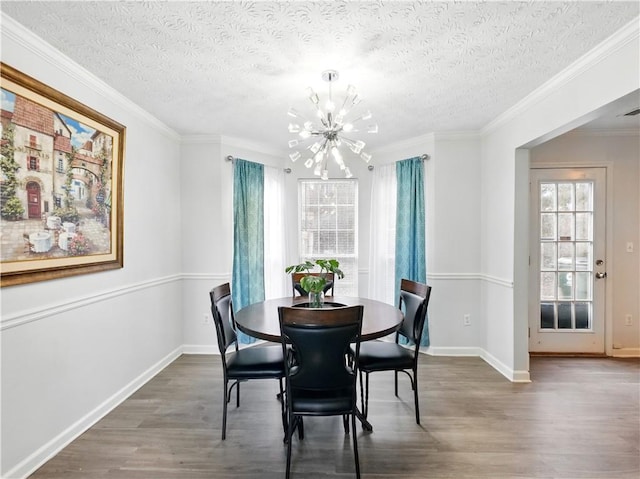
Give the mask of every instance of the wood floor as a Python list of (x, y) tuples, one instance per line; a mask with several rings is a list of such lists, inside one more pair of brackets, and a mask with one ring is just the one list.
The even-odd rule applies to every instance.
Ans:
[[(357, 429), (363, 478), (495, 479), (512, 478), (597, 479), (638, 479), (640, 475), (640, 361), (594, 358), (531, 358), (532, 384), (512, 384), (479, 358), (423, 357), (420, 364), (421, 427), (415, 423), (412, 397), (407, 379), (401, 376), (399, 400), (393, 394), (393, 376), (382, 372), (371, 376), (370, 419), (375, 430), (370, 433)], [(221, 415), (221, 370), (218, 356), (182, 356), (31, 476), (36, 479), (113, 478), (137, 479), (196, 478), (236, 478), (267, 479), (284, 477), (286, 449), (283, 443), (276, 381), (254, 381), (242, 384), (240, 408), (230, 407), (226, 442), (220, 441)], [(350, 437), (344, 434), (340, 418), (305, 418), (305, 440), (293, 442), (292, 478), (329, 479), (355, 477)]]

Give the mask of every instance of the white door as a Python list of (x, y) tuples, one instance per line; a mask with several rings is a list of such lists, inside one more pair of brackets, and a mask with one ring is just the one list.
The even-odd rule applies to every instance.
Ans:
[(606, 168), (531, 169), (531, 211), (529, 327), (530, 331), (529, 352), (586, 353), (605, 353), (605, 308), (606, 256), (605, 252)]

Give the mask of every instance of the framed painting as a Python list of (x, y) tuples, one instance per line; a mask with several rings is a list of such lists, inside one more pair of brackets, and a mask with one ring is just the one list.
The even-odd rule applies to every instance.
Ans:
[(123, 169), (126, 128), (102, 114), (5, 64), (0, 62), (1, 112), (0, 171), (0, 283), (2, 287), (121, 268), (123, 263)]

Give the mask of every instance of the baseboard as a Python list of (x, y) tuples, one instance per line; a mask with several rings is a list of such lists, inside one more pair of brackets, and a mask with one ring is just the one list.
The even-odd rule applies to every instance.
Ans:
[(110, 412), (182, 354), (184, 348), (180, 346), (153, 365), (124, 387), (93, 410), (77, 421), (57, 436), (34, 452), (13, 468), (5, 473), (6, 478), (26, 478), (45, 463)]
[(529, 370), (514, 370), (508, 367), (494, 356), (484, 350), (482, 350), (481, 358), (513, 383), (527, 383), (531, 382)]
[(219, 349), (217, 345), (195, 345), (183, 345), (183, 354), (196, 355), (196, 354), (209, 355), (220, 355)]
[(429, 346), (424, 353), (430, 355), (436, 356), (471, 357), (481, 357), (482, 348), (472, 347), (435, 347)]
[(619, 358), (640, 358), (640, 348), (622, 348), (618, 349), (612, 349), (612, 357)]
[(520, 371), (514, 370), (508, 367), (503, 363), (483, 349), (476, 347), (428, 347), (424, 353), (435, 356), (444, 356), (479, 357), (482, 359), (512, 382), (523, 383), (531, 382), (529, 371)]
[(530, 352), (530, 357), (570, 357), (593, 358), (603, 358), (608, 356), (603, 353), (592, 353), (570, 352)]

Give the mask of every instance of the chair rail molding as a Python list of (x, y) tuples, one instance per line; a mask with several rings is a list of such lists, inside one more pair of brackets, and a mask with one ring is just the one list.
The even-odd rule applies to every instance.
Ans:
[(73, 299), (39, 308), (27, 310), (5, 316), (4, 315), (0, 324), (0, 331), (7, 330), (28, 323), (51, 317), (69, 311), (85, 307), (89, 305), (151, 288), (181, 280), (181, 275), (172, 275), (164, 277), (136, 283), (121, 287), (99, 292), (79, 298)]

